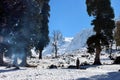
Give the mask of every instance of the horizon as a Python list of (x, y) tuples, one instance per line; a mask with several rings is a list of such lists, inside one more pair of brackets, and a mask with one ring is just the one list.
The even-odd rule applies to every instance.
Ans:
[[(64, 35), (62, 36), (69, 37), (74, 37), (76, 34), (85, 29), (92, 28), (91, 23), (92, 17), (89, 17), (86, 10), (86, 6), (85, 1), (87, 0), (76, 0), (76, 2), (73, 0), (50, 0), (50, 6), (51, 8), (49, 22), (49, 35), (52, 35), (52, 33), (54, 30), (58, 30)], [(111, 0), (111, 5), (114, 11), (115, 17), (114, 19), (118, 19), (120, 15), (119, 6), (120, 5), (119, 0)]]

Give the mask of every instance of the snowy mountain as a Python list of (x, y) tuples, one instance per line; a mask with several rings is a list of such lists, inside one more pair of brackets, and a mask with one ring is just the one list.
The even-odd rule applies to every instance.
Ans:
[[(88, 38), (89, 37), (93, 34), (94, 34), (93, 30), (91, 29), (86, 29), (84, 30), (83, 30), (77, 34), (73, 37), (66, 37), (62, 39), (61, 38), (58, 42), (58, 54), (64, 54), (66, 52), (77, 50), (81, 48), (83, 48), (87, 46), (86, 43), (86, 41)], [(52, 40), (51, 40), (48, 46), (44, 49), (43, 54), (43, 55), (47, 55), (45, 54), (50, 55), (51, 55), (51, 52), (53, 54), (54, 53), (54, 49), (51, 43), (52, 43)]]
[[(66, 37), (58, 41), (58, 54), (63, 54), (66, 50), (66, 49), (72, 41), (74, 39), (71, 37)], [(54, 54), (54, 47), (52, 45), (52, 41), (50, 41), (50, 42), (46, 48), (44, 49), (43, 54), (44, 55), (49, 55)]]
[(69, 51), (75, 50), (86, 47), (86, 45), (87, 47), (86, 42), (88, 38), (89, 37), (94, 34), (94, 33), (92, 29), (87, 29), (83, 30), (77, 34), (75, 36), (70, 44), (67, 48), (66, 50)]

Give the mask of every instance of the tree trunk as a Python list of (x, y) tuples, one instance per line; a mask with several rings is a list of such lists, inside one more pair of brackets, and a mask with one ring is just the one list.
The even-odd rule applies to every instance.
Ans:
[(3, 53), (0, 53), (0, 65), (1, 67), (4, 63), (3, 58)]
[(28, 66), (27, 61), (27, 54), (26, 52), (22, 58), (22, 61), (20, 65), (21, 66)]
[(57, 58), (57, 45), (55, 45), (55, 58)]
[(39, 49), (39, 59), (42, 59), (42, 49)]
[(96, 47), (96, 52), (94, 62), (93, 64), (96, 65), (101, 65), (100, 58), (101, 47), (99, 46)]
[(118, 49), (117, 48), (117, 44), (116, 47), (116, 52)]
[(110, 49), (109, 47), (110, 52), (110, 56), (109, 56), (111, 60), (112, 56), (112, 41), (110, 44)]
[[(13, 63), (13, 66), (18, 66), (18, 56), (14, 55), (13, 61), (14, 59)], [(22, 60), (23, 60), (23, 59), (22, 58)]]

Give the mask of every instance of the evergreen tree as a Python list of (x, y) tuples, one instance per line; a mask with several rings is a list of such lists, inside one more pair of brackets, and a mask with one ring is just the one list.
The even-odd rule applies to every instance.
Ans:
[(116, 43), (116, 47), (119, 46), (120, 46), (120, 21), (117, 21), (116, 24), (116, 28), (114, 34), (114, 38)]
[[(0, 44), (1, 45), (0, 50), (1, 54), (0, 52), (1, 57), (0, 57), (1, 59), (0, 60), (4, 60), (2, 59), (3, 57), (3, 53), (7, 53), (10, 51), (8, 51), (10, 48), (10, 43), (11, 45), (10, 41), (11, 40), (7, 38), (10, 38), (19, 28), (20, 30), (20, 25), (19, 23), (22, 15), (24, 14), (25, 6), (24, 2), (21, 0), (0, 0), (0, 34), (1, 38), (0, 39), (1, 39)], [(2, 61), (0, 61), (1, 62), (3, 63), (0, 63), (1, 65), (5, 65), (6, 64)], [(11, 54), (10, 52), (9, 54)]]
[[(49, 12), (50, 11), (49, 0), (42, 0), (42, 4), (41, 9), (40, 13), (41, 11), (40, 15), (42, 15), (36, 18), (38, 18), (39, 25), (38, 23), (37, 27), (38, 25), (37, 31), (39, 32), (38, 36), (39, 34), (38, 38), (39, 36), (38, 40), (38, 42), (36, 48), (38, 51), (39, 49), (39, 59), (42, 59), (42, 52), (44, 48), (48, 43), (49, 42), (49, 38), (48, 33), (49, 35), (48, 24), (49, 20), (48, 19), (50, 15)], [(41, 17), (41, 20), (39, 20), (40, 17)]]
[[(49, 33), (48, 29), (48, 25), (49, 9), (50, 9), (48, 4), (49, 0), (0, 0), (0, 47), (1, 45), (0, 50), (1, 53), (5, 53), (5, 55), (10, 57), (14, 54), (15, 55), (13, 64), (17, 64), (16, 58), (18, 57), (22, 59), (22, 63), (19, 65), (24, 66), (28, 66), (27, 63), (27, 56), (28, 56), (31, 49), (31, 47), (36, 47), (36, 49), (43, 50), (44, 46), (49, 42), (48, 33)], [(3, 54), (0, 54), (0, 62), (1, 62), (0, 64), (3, 64)], [(20, 57), (21, 55), (22, 57), (22, 58)], [(18, 55), (20, 56), (17, 56)]]
[(102, 49), (101, 50), (101, 46), (108, 46), (113, 39), (113, 29), (115, 28), (115, 24), (113, 18), (114, 18), (114, 14), (113, 10), (111, 6), (110, 0), (86, 0), (87, 10), (89, 16), (93, 16), (94, 17), (94, 21), (93, 19), (91, 25), (94, 25), (94, 30), (96, 33), (96, 34), (90, 37), (87, 41), (88, 47), (88, 51), (90, 52), (94, 52), (95, 50), (96, 54), (95, 57), (94, 64), (101, 64), (100, 59), (100, 53)]

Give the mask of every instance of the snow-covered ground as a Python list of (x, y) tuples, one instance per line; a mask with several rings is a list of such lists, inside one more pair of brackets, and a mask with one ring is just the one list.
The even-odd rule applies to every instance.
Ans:
[[(28, 63), (33, 65), (37, 65), (37, 67), (30, 67), (32, 68), (24, 67), (20, 67), (20, 69), (14, 69), (14, 67), (8, 68), (4, 67), (0, 67), (0, 80), (120, 80), (120, 65), (113, 65), (111, 59), (110, 61), (107, 54), (102, 54), (101, 57), (101, 62), (105, 65), (99, 65), (94, 66), (92, 65), (88, 65), (80, 66), (80, 69), (71, 69), (67, 67), (70, 65), (76, 65), (76, 59), (79, 58), (81, 64), (86, 62), (87, 63), (92, 63), (94, 58), (94, 56), (92, 56), (87, 53), (85, 53), (86, 51), (82, 49), (83, 50), (73, 51), (75, 52), (70, 54), (70, 53), (63, 55), (59, 56), (59, 58), (55, 59), (54, 59), (51, 57), (43, 57), (45, 58), (41, 60), (33, 58), (32, 59), (28, 59)], [(50, 64), (51, 65), (55, 65), (59, 68), (52, 69), (49, 69)], [(84, 56), (87, 55), (89, 56)]]
[[(94, 55), (91, 55), (87, 53), (86, 44), (87, 43), (85, 43), (88, 37), (93, 34), (93, 31), (90, 29), (87, 30), (89, 31), (85, 30), (77, 34), (74, 38), (67, 38), (61, 39), (63, 40), (58, 43), (60, 43), (58, 51), (59, 55), (59, 57), (55, 59), (51, 54), (53, 53), (52, 48), (50, 44), (47, 46), (43, 52), (44, 57), (41, 61), (37, 58), (28, 59), (28, 63), (31, 65), (37, 65), (37, 67), (20, 67), (20, 69), (16, 69), (13, 67), (9, 68), (3, 67), (0, 66), (0, 80), (120, 80), (120, 65), (111, 64), (113, 63), (113, 61), (109, 59), (109, 54), (106, 54), (105, 51), (103, 51), (101, 52), (101, 56), (100, 58), (103, 65), (84, 65), (87, 64), (92, 64), (94, 60)], [(76, 59), (79, 58), (81, 66), (80, 65), (80, 69), (75, 69), (76, 62)], [(58, 67), (54, 69), (49, 69), (49, 65), (50, 67), (51, 65), (55, 65)], [(38, 57), (38, 53), (37, 55), (33, 48), (31, 51), (32, 52), (34, 56)], [(69, 66), (73, 66), (74, 68), (74, 69), (68, 68)], [(115, 52), (114, 56), (118, 55), (118, 52)], [(4, 60), (8, 62), (10, 61), (6, 59), (5, 59)]]
[(101, 66), (89, 66), (86, 70), (76, 69), (50, 69), (34, 68), (25, 68), (23, 67), (19, 70), (5, 69), (4, 67), (0, 67), (0, 80), (120, 80), (120, 72), (118, 72), (118, 69), (120, 69), (120, 65), (103, 65)]

